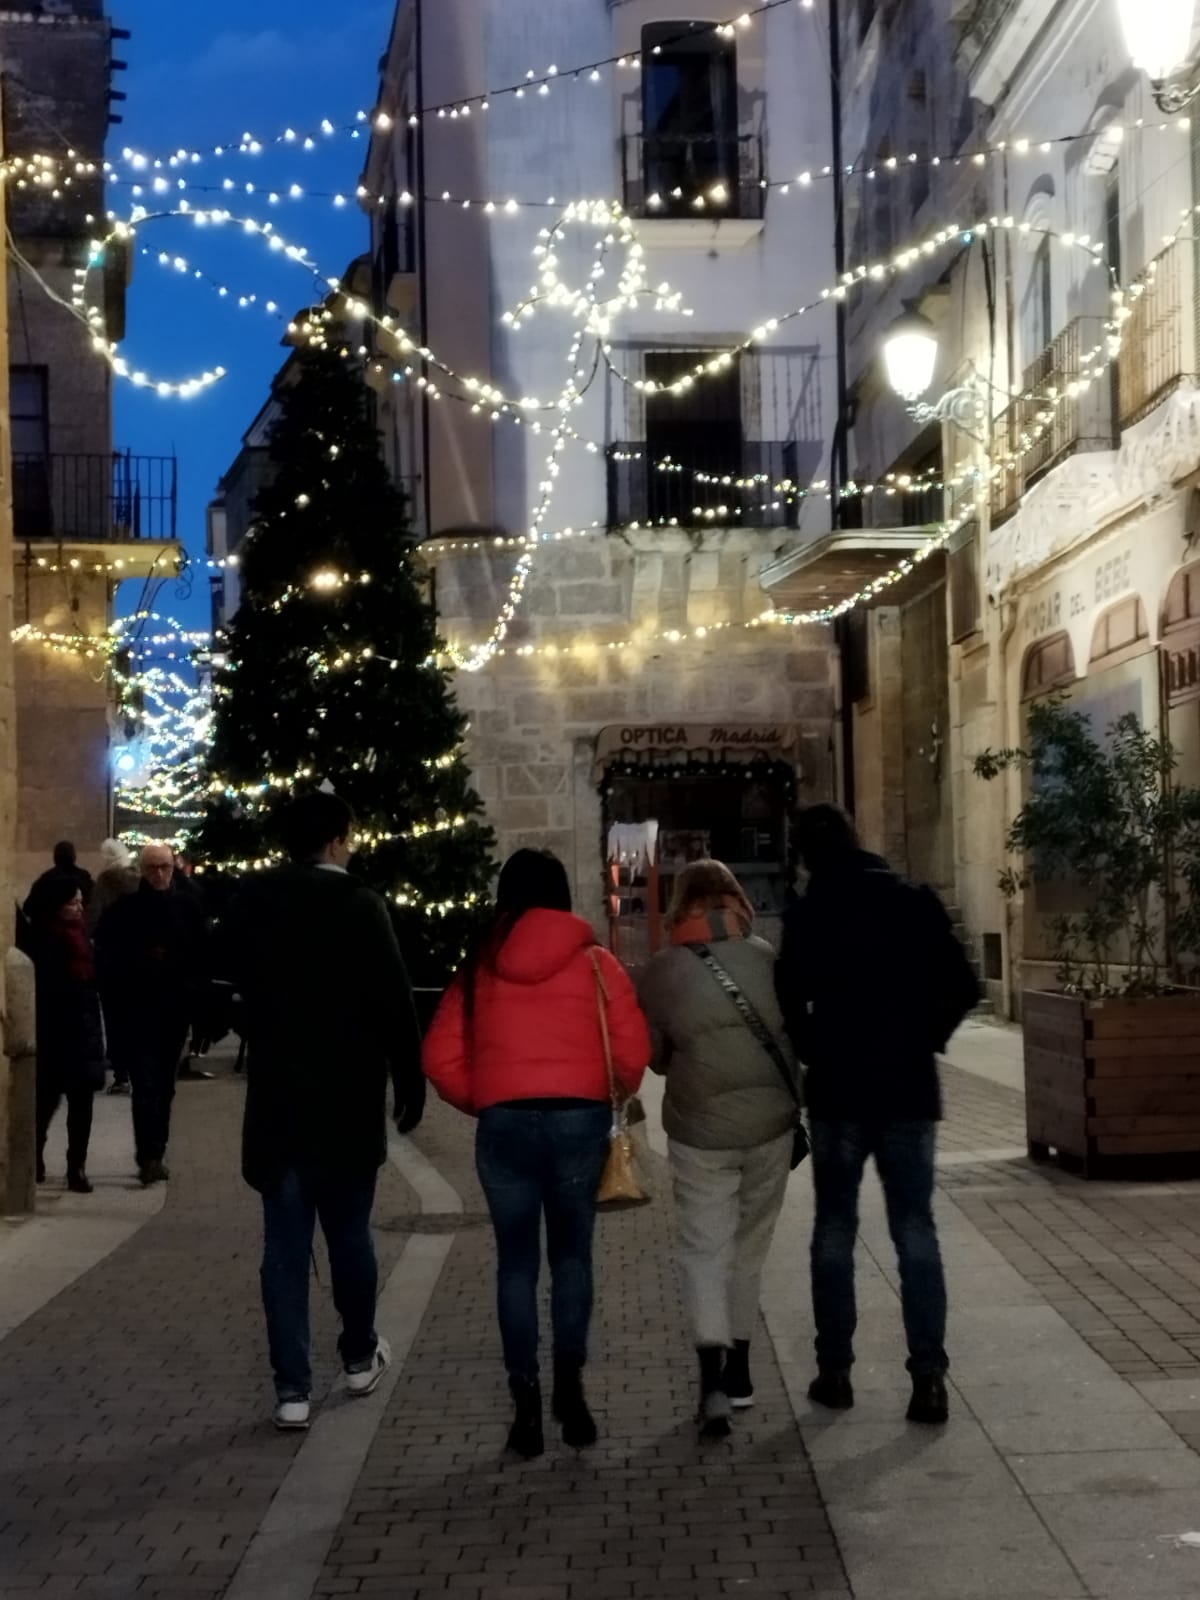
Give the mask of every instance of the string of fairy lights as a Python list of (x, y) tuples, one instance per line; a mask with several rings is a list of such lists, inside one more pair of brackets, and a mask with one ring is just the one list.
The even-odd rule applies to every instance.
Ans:
[[(743, 622), (726, 621), (692, 629), (639, 632), (629, 639), (509, 646), (506, 642), (541, 545), (612, 531), (598, 523), (576, 529), (547, 528), (564, 451), (573, 441), (596, 453), (604, 446), (580, 436), (569, 420), (601, 365), (614, 380), (665, 401), (728, 369), (738, 354), (768, 341), (780, 327), (830, 301), (844, 300), (859, 284), (883, 284), (945, 250), (996, 230), (1033, 233), (1102, 263), (1102, 246), (1086, 237), (1028, 228), (1009, 218), (992, 217), (965, 229), (952, 225), (883, 262), (862, 262), (810, 302), (758, 324), (739, 344), (709, 353), (690, 372), (663, 386), (621, 370), (612, 359), (611, 328), (619, 315), (651, 296), (657, 309), (688, 314), (668, 284), (649, 289), (636, 223), (611, 201), (574, 202), (537, 245), (539, 280), (528, 298), (504, 319), (515, 333), (541, 310), (560, 312), (574, 322), (567, 358), (570, 375), (554, 402), (506, 394), (489, 380), (456, 372), (410, 335), (395, 319), (378, 315), (321, 271), (303, 247), (292, 244), (268, 221), (190, 205), (183, 191), (212, 192), (164, 174), (228, 156), (257, 156), (269, 145), (309, 151), (344, 132), (354, 139), (388, 135), (396, 122), (391, 112), (359, 112), (351, 125), (322, 120), (318, 135), (286, 131), (266, 141), (247, 134), (231, 145), (155, 158), (127, 149), (118, 163), (88, 161), (70, 150), (64, 157), (11, 158), (0, 171), (9, 183), (60, 193), (85, 180), (132, 187), (134, 197), (175, 195), (179, 205), (153, 213), (137, 206), (127, 221), (110, 217), (111, 232), (95, 242), (87, 265), (79, 274), (69, 308), (90, 326), (94, 348), (121, 378), (166, 398), (192, 398), (226, 375), (223, 367), (181, 380), (163, 380), (131, 365), (104, 331), (103, 315), (90, 301), (90, 280), (111, 241), (131, 242), (140, 227), (170, 217), (185, 217), (201, 228), (238, 226), (308, 272), (402, 361), (390, 374), (413, 379), (430, 405), (444, 398), (462, 401), (479, 414), (543, 431), (540, 415), (548, 416), (549, 454), (527, 533), (490, 539), (432, 540), (422, 548), (430, 557), (483, 549), (507, 549), (518, 552), (506, 598), (491, 634), (477, 646), (450, 646), (452, 664), (472, 673), (505, 654), (551, 656), (708, 638), (735, 628), (825, 621), (878, 594), (932, 554), (974, 513), (973, 506), (933, 528), (926, 546), (838, 605), (803, 614), (769, 611)], [(1128, 286), (1113, 285), (1111, 320), (1066, 390), (1050, 384), (1010, 394), (1029, 408), (1016, 443), (988, 451), (986, 464), (957, 477), (889, 475), (876, 483), (846, 485), (842, 497), (906, 494), (971, 487), (976, 494), (1029, 453), (1052, 425), (1059, 405), (1096, 381), (1117, 356), (1131, 305), (1153, 280), (1161, 254)], [(180, 629), (154, 637), (158, 644), (130, 651), (117, 634), (93, 638), (27, 628), (15, 632), (17, 642), (107, 661), (114, 672), (129, 671), (125, 683), (143, 682), (146, 736), (165, 740), (180, 761), (170, 724), (170, 699), (189, 690), (185, 679), (169, 672), (160, 680), (144, 667), (154, 648), (175, 643), (186, 651), (209, 643)], [(308, 192), (299, 182), (262, 190), (225, 178), (221, 190), (262, 196), (269, 206), (307, 199), (328, 199), (336, 206), (443, 204), (508, 216), (559, 205), (552, 195), (544, 199), (480, 199), (451, 193), (383, 195), (360, 185), (352, 194)], [(423, 111), (425, 116), (455, 120), (484, 112), (496, 98), (545, 98), (566, 81), (602, 82), (606, 74), (641, 70), (641, 56), (612, 57), (573, 68), (529, 69), (524, 79)], [(706, 489), (760, 497), (748, 509), (834, 492), (823, 479), (802, 484), (767, 474), (725, 475), (666, 457), (645, 464), (652, 472), (684, 476)], [(1014, 138), (981, 149), (928, 156), (918, 152), (843, 169), (873, 182), (918, 166), (982, 164), (1001, 157), (1027, 155), (1098, 134), (1094, 131), (1046, 140)], [(599, 231), (592, 277), (582, 288), (562, 281), (556, 250), (565, 226), (588, 225)], [(142, 253), (174, 272), (206, 284), (241, 309), (257, 308), (277, 320), (284, 317), (276, 300), (237, 292), (180, 255), (141, 247)], [(353, 582), (370, 582), (370, 574), (317, 573), (311, 583), (286, 590), (275, 603), (283, 606), (305, 594), (332, 595)], [(143, 785), (141, 798), (166, 810), (198, 801), (183, 760), (179, 790)], [(731, 37), (794, 0), (768, 0), (722, 22), (702, 25)], [(788, 178), (763, 176), (758, 186), (782, 194), (806, 192), (833, 175), (829, 167)], [(100, 571), (119, 576), (122, 563), (38, 557), (37, 564), (53, 571)], [(600, 299), (606, 252), (619, 246), (626, 255), (616, 296)], [(289, 332), (320, 342), (336, 312), (327, 304)], [(1188, 129), (1185, 118), (1106, 129), (1110, 136)], [(368, 647), (321, 662), (324, 671), (368, 659), (389, 663)], [(714, 520), (742, 516), (748, 507), (722, 502), (702, 509)], [(714, 190), (697, 197), (697, 210), (720, 210), (729, 196)], [(197, 727), (212, 713), (193, 704), (183, 717)], [(1187, 211), (1175, 239), (1192, 226), (1199, 207)], [(594, 343), (595, 362), (580, 364), (587, 339)], [(451, 391), (427, 375), (430, 368), (462, 392)], [(114, 665), (123, 648), (130, 668)], [(366, 357), (365, 344), (351, 353)]]

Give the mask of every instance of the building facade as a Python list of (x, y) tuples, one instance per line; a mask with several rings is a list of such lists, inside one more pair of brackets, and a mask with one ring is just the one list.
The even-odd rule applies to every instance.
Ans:
[[(767, 919), (780, 911), (787, 878), (787, 816), (793, 798), (831, 796), (837, 755), (830, 629), (758, 625), (770, 605), (763, 573), (829, 527), (825, 480), (834, 408), (832, 314), (820, 296), (830, 283), (830, 185), (798, 181), (828, 165), (829, 81), (813, 14), (788, 6), (727, 28), (722, 1), (592, 0), (550, 9), (527, 0), (400, 0), (388, 51), (363, 193), (372, 221), (375, 311), (394, 326), (377, 332), (373, 363), (381, 427), (394, 473), (410, 490), (445, 635), (461, 663), (455, 689), (470, 718), (469, 757), (502, 850), (546, 844), (567, 861), (579, 907), (635, 957), (646, 945), (678, 864), (708, 849), (737, 866)], [(658, 823), (661, 880), (609, 857), (648, 823)], [(488, 87), (526, 84), (526, 90), (482, 99)], [(767, 328), (767, 321), (815, 302), (815, 309)]]
[(104, 657), (75, 648), (80, 636), (103, 636), (110, 622), (116, 585), (125, 580), (166, 578), (178, 572), (175, 461), (134, 457), (116, 447), (112, 426), (112, 371), (93, 349), (87, 306), (109, 339), (121, 338), (131, 263), (119, 240), (98, 248), (105, 235), (102, 163), (116, 91), (113, 43), (121, 38), (96, 0), (27, 0), (20, 9), (0, 15), (6, 157), (18, 161), (73, 152), (96, 171), (78, 172), (71, 161), (59, 170), (71, 183), (37, 184), (19, 168), (6, 185), (11, 243), (8, 274), (9, 366), (13, 472), (17, 799), (15, 877), (18, 887), (46, 865), (55, 840), (71, 837), (86, 860), (112, 830), (113, 790), (110, 754), (116, 707)]
[[(855, 619), (840, 640), (859, 814), (892, 855), (954, 897), (1000, 1005), (1016, 1011), (1022, 989), (1052, 981), (1046, 916), (1061, 907), (1034, 890), (1010, 902), (997, 889), (1007, 827), (1023, 800), (1019, 776), (986, 785), (973, 774), (978, 752), (1022, 743), (1029, 705), (1048, 693), (1064, 693), (1102, 731), (1125, 711), (1171, 736), (1181, 751), (1181, 780), (1200, 781), (1198, 515), (1196, 256), (1192, 211), (1198, 200), (1194, 129), (1156, 109), (1150, 79), (1132, 65), (1114, 0), (984, 0), (964, 8), (911, 0), (876, 9), (869, 2), (844, 21), (846, 157), (857, 152), (865, 200), (848, 205), (866, 261), (878, 260), (951, 225), (955, 238), (922, 269), (862, 298), (849, 315), (854, 459), (874, 473), (923, 471), (944, 485), (916, 524), (950, 534), (923, 572), (889, 593), (897, 599)], [(881, 351), (903, 300), (938, 334), (937, 367), (927, 400), (943, 399), (939, 417), (917, 423), (886, 383)], [(922, 43), (951, 35), (956, 48), (935, 58)]]

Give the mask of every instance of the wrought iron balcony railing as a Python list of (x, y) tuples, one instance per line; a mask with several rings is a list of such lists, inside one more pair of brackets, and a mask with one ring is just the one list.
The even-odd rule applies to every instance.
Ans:
[(763, 185), (763, 142), (760, 133), (702, 135), (644, 134), (626, 136), (622, 141), (625, 209), (635, 217), (716, 220), (727, 218), (761, 220), (764, 215), (766, 190)]
[(1008, 518), (1018, 509), (1022, 494), (1068, 456), (1080, 452), (1112, 449), (1115, 445), (1113, 391), (1106, 353), (1106, 326), (1101, 318), (1079, 317), (1066, 326), (1023, 373), (1023, 394), (995, 419), (993, 455), (1001, 461), (991, 484), (991, 511), (993, 524)]
[(177, 527), (177, 464), (174, 457), (146, 457), (116, 453), (109, 455), (24, 454), (13, 457), (14, 536), (19, 540), (94, 541), (175, 540)]
[(797, 456), (795, 442), (736, 441), (730, 451), (697, 450), (686, 457), (663, 456), (653, 442), (618, 442), (610, 448), (608, 462), (608, 526), (621, 527), (632, 523), (689, 528), (720, 527), (786, 528), (796, 526), (801, 501), (794, 489)]
[(1156, 271), (1132, 305), (1123, 329), (1119, 366), (1119, 425), (1129, 427), (1147, 415), (1165, 397), (1184, 382), (1195, 381), (1197, 366), (1189, 340), (1184, 347), (1188, 321), (1185, 317), (1183, 245), (1174, 244), (1159, 258)]

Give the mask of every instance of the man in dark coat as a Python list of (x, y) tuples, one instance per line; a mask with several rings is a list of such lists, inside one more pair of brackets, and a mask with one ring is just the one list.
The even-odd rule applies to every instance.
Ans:
[(328, 1247), (333, 1295), (344, 1326), (339, 1344), (349, 1394), (361, 1397), (376, 1388), (391, 1358), (387, 1343), (375, 1330), (377, 1270), (370, 1228), (377, 1174), (387, 1155), (386, 1086), (392, 1080), (396, 1126), (406, 1133), (418, 1124), (424, 1108), (425, 1084), (420, 1065), (420, 1034), (409, 980), (384, 900), (346, 872), (352, 851), (353, 813), (337, 795), (317, 791), (294, 800), (284, 821), (290, 864), (247, 880), (227, 917), (229, 973), (245, 1003), (247, 1090), (243, 1143), (243, 1176), (264, 1198), (262, 1288), (277, 1399), (274, 1422), (281, 1428), (307, 1428), (310, 1411), (308, 1280), (315, 1221), (319, 1217)]
[(947, 1420), (946, 1288), (932, 1208), (936, 1125), (942, 1114), (936, 1055), (978, 998), (978, 984), (936, 893), (904, 882), (880, 858), (861, 849), (850, 821), (836, 806), (806, 808), (797, 821), (797, 846), (810, 875), (806, 894), (789, 905), (777, 975), (777, 991), (796, 1051), (807, 1068), (806, 1099), (811, 1119), (816, 1218), (812, 1246), (812, 1275), (818, 1374), (808, 1393), (815, 1402), (842, 1410), (854, 1404), (850, 1377), (856, 1321), (854, 1265), (859, 1193), (866, 1160), (873, 1155), (884, 1190), (890, 1229), (897, 1250), (913, 1392), (908, 1420), (937, 1423)]
[(208, 977), (208, 943), (202, 910), (194, 896), (177, 892), (173, 886), (174, 854), (167, 844), (148, 844), (141, 853), (141, 882), (137, 892), (115, 902), (101, 917), (95, 936), (98, 974), (109, 1040), (109, 1056), (118, 1075), (127, 1071), (131, 1083), (133, 1127), (139, 1177), (145, 1186), (170, 1177), (164, 1161), (169, 1135), (176, 1071), (198, 995)]
[(90, 872), (78, 866), (76, 847), (71, 841), (61, 841), (54, 846), (52, 866), (39, 876), (32, 886), (23, 908), (24, 914), (32, 924), (41, 920), (43, 913), (42, 899), (45, 892), (63, 878), (71, 879), (80, 891), (85, 909), (89, 906), (94, 887), (94, 881)]

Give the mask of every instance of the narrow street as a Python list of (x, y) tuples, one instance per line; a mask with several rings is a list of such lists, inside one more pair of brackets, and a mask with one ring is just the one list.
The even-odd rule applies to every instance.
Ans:
[(124, 1100), (100, 1099), (91, 1199), (45, 1190), (41, 1217), (0, 1235), (0, 1596), (191, 1596), (196, 1600), (304, 1600), (354, 1594), (470, 1600), (649, 1600), (649, 1596), (923, 1600), (1184, 1600), (1200, 1583), (1200, 1550), (1182, 1538), (1200, 1527), (1200, 1253), (1194, 1223), (1198, 1186), (1092, 1186), (1023, 1160), (1018, 1033), (969, 1024), (952, 1044), (938, 1203), (952, 1290), (953, 1421), (943, 1434), (904, 1424), (905, 1379), (893, 1260), (874, 1182), (864, 1206), (857, 1408), (833, 1419), (807, 1404), (811, 1338), (805, 1266), (810, 1204), (806, 1174), (795, 1178), (771, 1262), (754, 1362), (758, 1401), (728, 1444), (699, 1446), (690, 1418), (693, 1374), (669, 1257), (670, 1209), (660, 1168), (655, 1205), (601, 1222), (600, 1305), (591, 1388), (604, 1423), (601, 1446), (577, 1459), (556, 1443), (528, 1466), (503, 1457), (507, 1409), (492, 1317), (491, 1240), (471, 1164), (469, 1126), (439, 1105), (382, 1175), (376, 1217), (384, 1285), (381, 1320), (398, 1358), (382, 1391), (360, 1406), (337, 1397), (332, 1314), (322, 1288), (314, 1296), (315, 1342), (323, 1361), (318, 1392), (333, 1391), (307, 1437), (274, 1434), (257, 1289), (258, 1216), (236, 1170), (241, 1086), (222, 1057), (218, 1081), (180, 1086), (170, 1190), (142, 1193), (130, 1184)]

